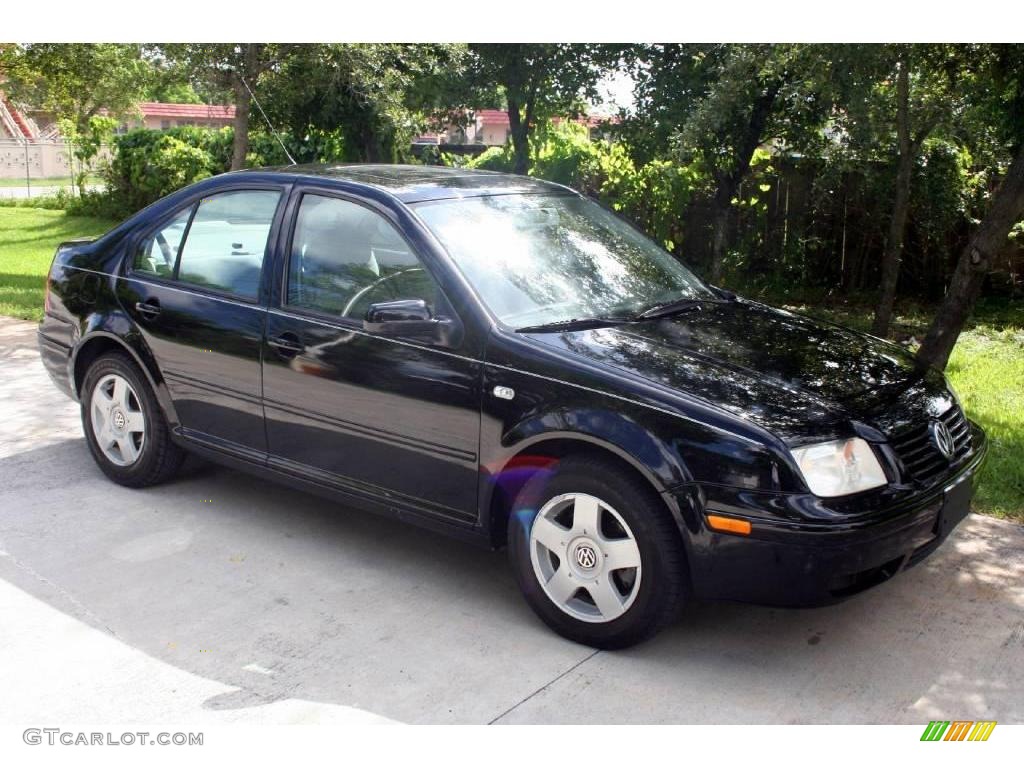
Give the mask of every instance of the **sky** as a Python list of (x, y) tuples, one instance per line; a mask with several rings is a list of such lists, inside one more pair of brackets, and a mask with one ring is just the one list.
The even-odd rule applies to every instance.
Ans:
[(620, 70), (604, 78), (598, 85), (598, 90), (603, 98), (603, 102), (594, 106), (597, 113), (611, 113), (618, 112), (620, 108), (631, 110), (634, 104), (633, 95), (634, 80), (627, 71)]

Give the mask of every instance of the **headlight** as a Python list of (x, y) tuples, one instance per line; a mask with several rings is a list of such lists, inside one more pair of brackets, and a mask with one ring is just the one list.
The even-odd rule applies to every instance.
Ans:
[(820, 497), (834, 497), (860, 492), (885, 485), (888, 481), (882, 468), (869, 445), (863, 439), (853, 438), (846, 440), (833, 441), (792, 449), (792, 453), (811, 492)]

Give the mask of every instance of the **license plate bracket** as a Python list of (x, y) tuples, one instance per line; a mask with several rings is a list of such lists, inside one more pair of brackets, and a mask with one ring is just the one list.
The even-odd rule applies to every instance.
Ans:
[(938, 513), (934, 530), (935, 535), (940, 538), (944, 538), (966, 517), (970, 510), (970, 502), (973, 496), (973, 485), (967, 477), (945, 491), (943, 504)]

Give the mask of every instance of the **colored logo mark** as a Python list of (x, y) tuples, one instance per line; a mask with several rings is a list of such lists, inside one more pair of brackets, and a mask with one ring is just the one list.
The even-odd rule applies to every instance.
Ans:
[(920, 741), (987, 741), (997, 723), (996, 721), (931, 721), (926, 727)]

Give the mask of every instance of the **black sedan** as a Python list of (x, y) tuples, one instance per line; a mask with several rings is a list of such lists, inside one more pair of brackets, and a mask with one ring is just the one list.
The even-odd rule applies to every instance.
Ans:
[(690, 599), (733, 599), (784, 606), (831, 602), (873, 586), (929, 555), (967, 513), (986, 444), (983, 432), (966, 418), (941, 372), (921, 367), (898, 345), (744, 299), (702, 281), (669, 253), (613, 214), (566, 188), (523, 177), (442, 168), (386, 166), (294, 167), (224, 174), (169, 195), (95, 241), (62, 244), (52, 264), (39, 340), (44, 362), (57, 385), (80, 402), (86, 442), (99, 466), (115, 482), (139, 488), (171, 478), (187, 451), (365, 508), (509, 552), (518, 583), (539, 618), (567, 637), (599, 647), (625, 647), (653, 634)]

